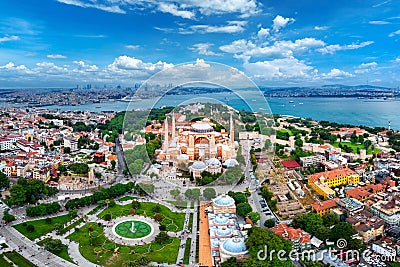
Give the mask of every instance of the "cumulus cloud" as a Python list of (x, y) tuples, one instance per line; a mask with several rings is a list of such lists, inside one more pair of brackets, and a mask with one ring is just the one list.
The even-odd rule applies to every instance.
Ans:
[(246, 62), (243, 65), (247, 73), (255, 78), (266, 80), (286, 79), (301, 78), (309, 77), (311, 75), (310, 71), (313, 70), (313, 67), (308, 65), (301, 61), (293, 57), (288, 57), (290, 58), (276, 59), (268, 61), (260, 61), (252, 63)]
[(354, 72), (354, 73), (359, 74), (367, 73), (373, 70), (377, 67), (378, 63), (374, 62), (370, 62), (368, 63), (364, 63), (360, 64)]
[(263, 28), (261, 27), (257, 34), (258, 37), (261, 38), (265, 37), (270, 35), (270, 29), (268, 28)]
[(161, 2), (158, 7), (158, 10), (164, 13), (169, 13), (175, 16), (178, 16), (187, 19), (191, 19), (195, 17), (195, 13), (191, 11), (183, 10), (179, 10), (177, 5), (171, 3), (167, 3)]
[(321, 74), (322, 79), (323, 78), (330, 79), (340, 79), (348, 77), (353, 77), (354, 75), (348, 72), (335, 68), (334, 68), (329, 71), (331, 72)]
[(13, 36), (8, 36), (0, 37), (0, 43), (6, 42), (19, 40), (20, 38), (18, 36), (12, 35)]
[(64, 59), (68, 57), (60, 54), (49, 54), (48, 53), (47, 58), (56, 59)]
[(166, 68), (173, 67), (173, 64), (169, 64), (165, 62), (159, 61), (156, 63), (148, 63), (136, 58), (127, 56), (119, 56), (119, 57), (115, 59), (113, 63), (109, 64), (107, 67), (108, 70), (117, 71), (123, 70), (128, 71), (133, 70), (137, 70), (145, 72), (153, 72), (162, 70)]
[(279, 30), (285, 27), (286, 27), (289, 22), (293, 22), (296, 20), (293, 18), (285, 18), (279, 15), (277, 15), (274, 19), (272, 28), (275, 32), (279, 32)]
[[(115, 1), (109, 1), (111, 3), (101, 3), (89, 1), (73, 0), (56, 0), (59, 2), (65, 4), (77, 6), (84, 8), (93, 8), (101, 10), (107, 12), (123, 14), (127, 13), (125, 12), (127, 11), (121, 9), (120, 6), (115, 4)], [(107, 2), (109, 2), (108, 1), (104, 1)]]
[(214, 56), (218, 56), (221, 54), (218, 54), (210, 50), (210, 48), (214, 45), (210, 43), (196, 43), (198, 44), (194, 44), (192, 47), (188, 48), (192, 51), (197, 53), (201, 55)]
[(75, 72), (93, 72), (98, 70), (98, 67), (95, 65), (90, 65), (85, 62), (81, 60), (79, 61), (73, 61), (74, 64), (78, 67), (73, 70)]
[(373, 41), (367, 41), (356, 44), (357, 43), (355, 43), (347, 45), (338, 45), (340, 44), (329, 45), (322, 48), (318, 49), (319, 52), (323, 54), (333, 54), (338, 51), (347, 50), (353, 50), (365, 47), (370, 45), (374, 43)]

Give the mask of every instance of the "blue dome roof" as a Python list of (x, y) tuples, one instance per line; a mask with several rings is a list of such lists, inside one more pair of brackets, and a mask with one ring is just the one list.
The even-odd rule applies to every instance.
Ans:
[(226, 224), (228, 221), (230, 219), (221, 215), (219, 215), (215, 217), (215, 222), (219, 224)]
[(228, 236), (232, 234), (232, 230), (230, 228), (224, 227), (219, 227), (217, 230), (217, 235), (222, 236)]
[(222, 247), (225, 251), (229, 253), (238, 254), (246, 252), (247, 250), (245, 243), (243, 238), (237, 237), (233, 238), (230, 238), (225, 241), (222, 245)]
[(207, 165), (212, 166), (220, 166), (221, 164), (221, 163), (218, 159), (214, 158), (211, 158), (207, 160)]
[(238, 161), (235, 159), (229, 158), (231, 159), (227, 159), (224, 163), (223, 165), (227, 168), (236, 167), (234, 166), (239, 165)]
[(196, 163), (195, 161), (191, 167), (192, 169), (199, 170), (206, 169), (207, 167), (205, 163), (201, 161), (196, 161)]
[(234, 199), (227, 195), (222, 195), (218, 197), (213, 201), (213, 202), (218, 205), (223, 206), (228, 206), (234, 203)]

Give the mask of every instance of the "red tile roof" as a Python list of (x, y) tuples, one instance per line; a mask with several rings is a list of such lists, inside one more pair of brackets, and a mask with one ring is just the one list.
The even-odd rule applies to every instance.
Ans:
[(333, 208), (337, 206), (337, 202), (335, 201), (338, 199), (330, 199), (332, 200), (328, 200), (311, 204), (313, 210), (318, 211), (322, 210), (329, 209)]
[(293, 160), (289, 160), (291, 161), (281, 161), (282, 165), (286, 168), (297, 168), (301, 167), (300, 164)]
[(308, 178), (309, 180), (314, 182), (318, 180), (323, 176), (326, 180), (334, 179), (335, 178), (342, 175), (343, 176), (351, 175), (356, 174), (354, 171), (348, 168), (343, 168), (345, 169), (337, 169), (329, 171), (317, 173), (309, 176)]
[(292, 227), (290, 227), (286, 224), (282, 223), (275, 226), (270, 230), (286, 239), (292, 240), (299, 239), (300, 244), (301, 243), (309, 243), (310, 241), (310, 235), (304, 232), (300, 229), (298, 228), (296, 229)]

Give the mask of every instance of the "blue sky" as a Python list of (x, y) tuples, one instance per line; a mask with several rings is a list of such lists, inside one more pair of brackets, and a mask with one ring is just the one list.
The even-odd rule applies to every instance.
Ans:
[(223, 63), (238, 69), (262, 86), (303, 86), (341, 83), (351, 85), (367, 83), (380, 86), (398, 87), (400, 79), (400, 0), (340, 0), (336, 1), (292, 0), (268, 1), (246, 0), (42, 0), (1, 0), (0, 5), (0, 87), (74, 86), (89, 83), (93, 85), (131, 85), (145, 80), (158, 71), (186, 62), (207, 61)]

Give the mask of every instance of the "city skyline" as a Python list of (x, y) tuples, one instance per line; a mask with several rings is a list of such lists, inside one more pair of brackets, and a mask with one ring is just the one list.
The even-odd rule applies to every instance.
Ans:
[(7, 0), (0, 3), (1, 16), (0, 23), (0, 87), (66, 87), (84, 83), (132, 86), (147, 79), (156, 72), (186, 62), (201, 64), (205, 61), (217, 62), (237, 68), (261, 86), (300, 86), (334, 84), (369, 84), (379, 86), (398, 87), (400, 55), (397, 51), (400, 33), (399, 3), (392, 1), (338, 1), (334, 3), (309, 1), (294, 3), (287, 1), (226, 0), (222, 1), (137, 1), (123, 0), (119, 1), (103, 0), (92, 1), (74, 0), (48, 0), (37, 2), (26, 0), (16, 2)]

